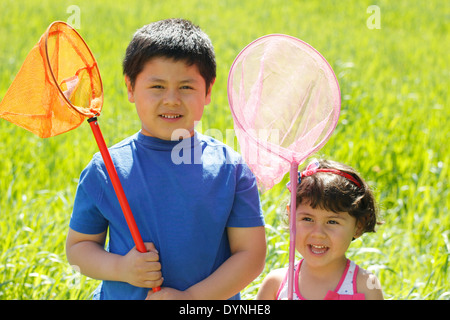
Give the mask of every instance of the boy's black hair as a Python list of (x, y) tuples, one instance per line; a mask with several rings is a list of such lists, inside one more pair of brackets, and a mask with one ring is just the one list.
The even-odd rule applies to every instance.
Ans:
[(134, 86), (137, 75), (142, 71), (146, 62), (155, 57), (165, 57), (173, 59), (176, 61), (183, 60), (190, 66), (195, 64), (198, 68), (201, 75), (204, 79), (206, 84), (206, 91), (208, 91), (209, 87), (216, 77), (216, 66), (214, 49), (208, 36), (198, 26), (194, 25), (191, 21), (183, 19), (166, 19), (146, 25), (139, 29), (134, 35), (127, 48), (125, 57), (123, 61), (123, 74), (129, 77), (132, 88)]

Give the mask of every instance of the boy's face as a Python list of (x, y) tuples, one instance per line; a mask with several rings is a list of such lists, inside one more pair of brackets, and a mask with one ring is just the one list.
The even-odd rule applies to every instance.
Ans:
[(136, 78), (133, 89), (128, 77), (125, 78), (127, 87), (129, 101), (135, 104), (137, 112), (142, 124), (141, 134), (165, 140), (177, 140), (181, 137), (185, 138), (190, 137), (194, 134), (194, 126), (196, 121), (200, 121), (204, 110), (204, 106), (210, 103), (212, 83), (207, 92), (205, 82), (196, 65), (188, 66), (183, 60), (177, 61), (163, 57), (156, 57), (146, 62), (143, 69)]

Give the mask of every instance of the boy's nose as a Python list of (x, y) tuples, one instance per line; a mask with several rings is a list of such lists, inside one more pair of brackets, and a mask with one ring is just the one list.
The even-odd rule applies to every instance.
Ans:
[(164, 105), (169, 106), (178, 106), (182, 103), (181, 102), (178, 90), (172, 89), (171, 90), (167, 90), (163, 100)]

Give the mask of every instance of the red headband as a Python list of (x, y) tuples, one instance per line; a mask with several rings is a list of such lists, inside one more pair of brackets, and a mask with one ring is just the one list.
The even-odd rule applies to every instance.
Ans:
[[(361, 188), (361, 185), (354, 177), (347, 173), (336, 169), (327, 169), (323, 168), (321, 169), (319, 168), (319, 164), (317, 160), (315, 160), (307, 166), (307, 168), (302, 172), (298, 172), (298, 184), (300, 184), (302, 178), (308, 176), (310, 176), (318, 172), (326, 172), (336, 174), (346, 178), (356, 185), (359, 188)], [(290, 186), (290, 182), (286, 185), (290, 192), (291, 191)]]

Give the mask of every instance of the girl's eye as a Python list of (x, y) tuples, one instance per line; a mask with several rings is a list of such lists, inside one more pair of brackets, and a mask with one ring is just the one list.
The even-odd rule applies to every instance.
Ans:
[(304, 217), (300, 219), (303, 221), (312, 222), (312, 218), (308, 217)]
[(336, 225), (339, 224), (338, 222), (334, 220), (331, 220), (327, 222), (330, 224)]

